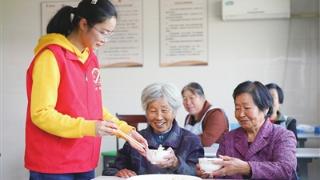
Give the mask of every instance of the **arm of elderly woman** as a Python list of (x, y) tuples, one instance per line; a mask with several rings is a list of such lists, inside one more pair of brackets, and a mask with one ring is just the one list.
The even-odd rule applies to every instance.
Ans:
[(191, 151), (189, 151), (187, 157), (183, 157), (183, 155), (177, 157), (179, 160), (179, 164), (176, 171), (177, 174), (181, 174), (196, 175), (196, 166), (199, 157), (203, 157), (204, 151), (203, 153), (203, 148), (200, 146), (195, 146), (195, 148)]
[(251, 173), (251, 169), (249, 164), (248, 163), (237, 158), (233, 158), (229, 156), (224, 156), (220, 155), (218, 156), (224, 160), (225, 161), (216, 161), (215, 163), (223, 166), (223, 168), (213, 172), (210, 174), (206, 173), (202, 170), (201, 169), (199, 164), (197, 164), (196, 169), (196, 174), (202, 178), (207, 178), (211, 176), (216, 177), (221, 177), (236, 174), (240, 174), (246, 177), (249, 177), (250, 179)]
[(216, 162), (216, 164), (220, 164), (224, 167), (212, 173), (213, 176), (226, 176), (236, 174), (240, 174), (246, 176), (250, 176), (251, 170), (251, 168), (248, 162), (242, 160), (237, 158), (235, 158), (228, 156), (219, 155), (219, 159), (220, 158), (224, 160), (221, 162)]
[(272, 161), (258, 162), (260, 161), (250, 161), (248, 162), (251, 167), (252, 171), (252, 175), (251, 177), (255, 179), (260, 178), (284, 179), (288, 179), (293, 176), (293, 174), (295, 171), (297, 164), (297, 160), (295, 155), (296, 147), (296, 140), (294, 134), (290, 131), (284, 130), (287, 131), (280, 134), (275, 135), (278, 136), (282, 136), (282, 138), (277, 141), (274, 146), (273, 153)]
[(169, 156), (167, 157), (172, 160), (168, 160), (167, 165), (167, 171), (175, 174), (177, 174), (196, 175), (195, 167), (199, 157), (203, 157), (204, 153), (203, 147), (201, 146), (200, 139), (198, 136), (194, 135), (189, 132), (184, 130), (183, 133), (186, 134), (182, 136), (181, 142), (179, 142), (180, 146), (174, 151), (170, 148), (169, 148), (171, 152)]
[(177, 174), (183, 174), (194, 175), (196, 174), (195, 170), (195, 166), (199, 157), (203, 157), (204, 151), (203, 153), (203, 149), (200, 144), (200, 142), (199, 140), (199, 144), (193, 144), (193, 146), (187, 148), (190, 149), (187, 153), (179, 155), (175, 155), (173, 150), (170, 148), (169, 148), (171, 152), (169, 156), (168, 154), (167, 161), (164, 162), (164, 164), (160, 164), (160, 167), (165, 168), (170, 168), (170, 171)]
[(180, 153), (177, 157), (179, 161), (179, 164), (176, 171), (174, 171), (178, 174), (196, 175), (196, 167), (195, 169), (199, 157), (203, 157), (204, 155), (204, 150), (201, 144), (200, 138), (197, 136), (189, 135), (191, 136), (185, 136), (183, 142), (181, 145), (182, 147), (180, 148), (183, 152)]

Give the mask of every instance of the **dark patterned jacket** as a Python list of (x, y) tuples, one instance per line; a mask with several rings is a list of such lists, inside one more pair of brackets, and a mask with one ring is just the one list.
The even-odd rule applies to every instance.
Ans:
[[(195, 166), (198, 162), (198, 158), (204, 156), (204, 150), (201, 144), (200, 139), (198, 136), (180, 127), (174, 119), (172, 128), (170, 131), (168, 136), (162, 145), (163, 147), (168, 148), (170, 147), (174, 150), (175, 154), (179, 161), (178, 167), (174, 169), (165, 168), (161, 168), (157, 166), (150, 163), (146, 158), (141, 155), (133, 148), (127, 143), (125, 143), (123, 148), (119, 150), (118, 155), (115, 161), (115, 168), (119, 170), (126, 168), (131, 170), (135, 172), (139, 175), (144, 174), (178, 174), (195, 175)], [(139, 132), (148, 142), (150, 149), (157, 149), (159, 145), (153, 135), (152, 126), (147, 126), (149, 127)]]

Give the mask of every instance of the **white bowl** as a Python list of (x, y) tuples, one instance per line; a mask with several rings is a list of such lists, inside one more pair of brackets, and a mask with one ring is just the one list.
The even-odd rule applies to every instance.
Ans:
[(147, 159), (153, 164), (158, 164), (164, 161), (165, 159), (164, 157), (170, 154), (170, 151), (166, 150), (152, 149), (148, 149), (147, 152)]
[(220, 158), (199, 158), (199, 162), (200, 168), (206, 172), (207, 173), (212, 173), (212, 172), (217, 170), (221, 168), (223, 166), (215, 163), (221, 161), (224, 161)]

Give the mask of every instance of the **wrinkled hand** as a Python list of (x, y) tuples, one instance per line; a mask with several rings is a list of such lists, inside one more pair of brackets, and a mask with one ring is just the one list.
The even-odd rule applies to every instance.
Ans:
[(96, 135), (99, 136), (110, 135), (114, 135), (116, 132), (117, 128), (116, 124), (110, 121), (96, 121), (96, 126), (95, 131), (96, 129)]
[(159, 164), (157, 164), (159, 167), (164, 168), (175, 168), (179, 165), (179, 161), (174, 152), (172, 148), (170, 148), (172, 147), (168, 148), (169, 154), (166, 156), (164, 156), (164, 161), (159, 162)]
[(203, 179), (209, 178), (210, 176), (210, 174), (206, 173), (205, 172), (205, 171), (201, 169), (199, 164), (196, 164), (196, 175), (202, 178)]
[(136, 176), (137, 175), (134, 171), (127, 169), (122, 169), (115, 174), (117, 177), (128, 178), (132, 176)]
[(216, 164), (219, 164), (223, 166), (223, 168), (213, 172), (212, 175), (215, 176), (229, 176), (237, 174), (245, 175), (249, 175), (250, 173), (250, 169), (251, 169), (248, 163), (245, 161), (240, 160), (240, 159), (227, 156), (220, 155), (218, 156), (224, 160), (220, 162), (216, 162)]
[(133, 130), (129, 135), (134, 139), (140, 143), (145, 147), (143, 148), (138, 145), (134, 143), (129, 140), (128, 139), (129, 144), (139, 152), (142, 156), (146, 157), (146, 152), (148, 148), (148, 143), (146, 139), (140, 135), (137, 131)]

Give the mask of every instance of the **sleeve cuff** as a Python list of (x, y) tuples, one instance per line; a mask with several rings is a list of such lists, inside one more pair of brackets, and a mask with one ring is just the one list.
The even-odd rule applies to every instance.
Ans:
[(81, 134), (83, 134), (83, 136), (96, 136), (96, 130), (95, 127), (96, 129), (95, 125), (96, 127), (96, 122), (92, 120), (93, 121), (89, 120), (91, 121), (87, 120), (83, 120), (83, 122), (81, 124)]
[(119, 127), (120, 130), (127, 134), (130, 134), (131, 131), (135, 130), (135, 128), (125, 123), (126, 124), (121, 124)]
[(254, 179), (254, 173), (253, 175), (254, 170), (253, 172), (254, 162), (252, 162), (248, 161), (248, 165), (250, 166), (250, 171), (249, 175), (242, 176), (246, 179)]

